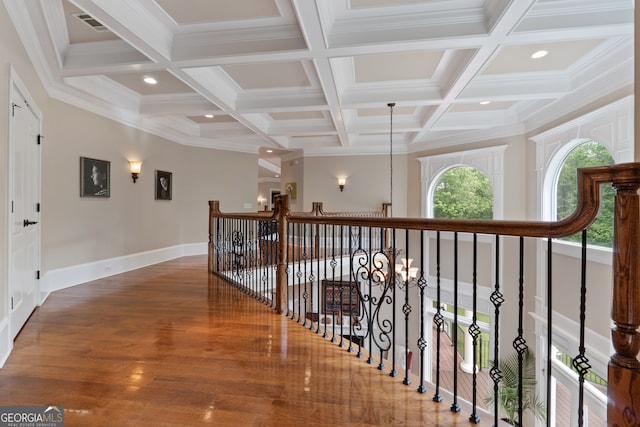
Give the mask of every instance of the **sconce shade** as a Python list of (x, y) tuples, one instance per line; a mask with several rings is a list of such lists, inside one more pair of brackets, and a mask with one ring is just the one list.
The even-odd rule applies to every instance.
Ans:
[(132, 177), (134, 184), (137, 180), (141, 169), (142, 162), (140, 161), (129, 161), (130, 170)]
[(346, 178), (342, 177), (339, 177), (338, 180), (338, 184), (341, 192), (343, 191), (346, 183)]

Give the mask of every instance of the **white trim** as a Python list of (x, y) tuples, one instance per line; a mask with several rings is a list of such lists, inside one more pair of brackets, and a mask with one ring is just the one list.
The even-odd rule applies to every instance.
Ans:
[[(13, 337), (11, 331), (12, 308), (9, 306), (12, 298), (12, 282), (13, 264), (11, 260), (13, 245), (11, 225), (12, 212), (9, 211), (12, 204), (14, 177), (14, 165), (12, 153), (13, 139), (12, 133), (15, 129), (10, 120), (11, 108), (7, 109), (7, 130), (6, 137), (8, 142), (7, 147), (6, 194), (7, 220), (5, 227), (7, 237), (5, 246), (6, 250), (5, 263), (7, 267), (4, 275), (5, 285), (5, 304), (4, 311), (7, 315), (9, 330), (7, 337), (8, 341), (7, 347), (12, 349)], [(38, 122), (38, 135), (42, 134), (42, 112), (14, 67), (9, 65), (8, 105), (12, 100), (12, 95), (15, 89), (24, 100), (28, 108), (36, 118)], [(41, 202), (42, 156), (42, 150), (38, 149), (37, 157), (36, 200)], [(37, 250), (35, 271), (41, 270), (41, 254), (42, 248), (41, 229), (39, 225), (36, 232)], [(41, 292), (42, 286), (40, 281), (36, 279), (35, 288), (36, 298)], [(40, 222), (40, 214), (36, 220)]]
[(455, 167), (470, 166), (483, 172), (491, 184), (493, 195), (493, 219), (503, 219), (504, 211), (504, 155), (507, 145), (502, 145), (487, 148), (470, 150), (417, 158), (421, 165), (421, 175), (422, 189), (421, 193), (423, 198), (421, 217), (428, 218), (433, 217), (433, 193), (439, 177), (447, 171)]
[(49, 293), (80, 284), (129, 271), (181, 257), (187, 256), (207, 254), (207, 242), (201, 242), (174, 246), (107, 259), (47, 271), (42, 278), (42, 289), (41, 300), (43, 303)]
[(9, 317), (4, 317), (0, 322), (0, 368), (3, 367), (11, 352), (13, 347), (13, 339), (11, 338)]
[[(610, 266), (612, 265), (612, 249), (600, 246), (592, 245), (587, 245), (587, 261)], [(581, 258), (581, 244), (562, 240), (554, 239), (552, 243), (553, 253), (571, 257), (578, 259)], [(543, 250), (546, 257), (547, 246), (543, 244)]]

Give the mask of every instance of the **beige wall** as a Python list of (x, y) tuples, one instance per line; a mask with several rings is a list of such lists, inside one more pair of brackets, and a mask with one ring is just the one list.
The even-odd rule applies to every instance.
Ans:
[(295, 199), (291, 198), (289, 200), (289, 209), (294, 212), (299, 212), (303, 211), (305, 193), (304, 174), (305, 163), (306, 159), (299, 157), (283, 159), (281, 163), (281, 194), (287, 194), (286, 186), (290, 183), (296, 183), (296, 195)]
[[(389, 156), (381, 155), (354, 155), (350, 156), (328, 156), (308, 157), (304, 158), (304, 211), (310, 210), (313, 202), (322, 202), (325, 211), (373, 211), (381, 209), (383, 203), (390, 201), (390, 191)], [(393, 216), (407, 216), (407, 183), (408, 155), (394, 155), (393, 188)], [(344, 191), (340, 192), (337, 181), (338, 176), (343, 176), (347, 177)]]
[(272, 191), (281, 191), (281, 186), (280, 181), (270, 181), (266, 182), (260, 182), (258, 186), (258, 197), (255, 199), (260, 198), (264, 199), (261, 206), (260, 205), (259, 210), (264, 210), (265, 204), (270, 209), (272, 208), (271, 201), (271, 195)]
[[(255, 191), (257, 183), (257, 155), (245, 154), (183, 146), (114, 122), (110, 120), (57, 101), (51, 101), (52, 108), (46, 110), (43, 129), (46, 136), (42, 154), (42, 266), (44, 271), (104, 259), (188, 243), (205, 242), (207, 238), (207, 201), (212, 199), (221, 200), (221, 210), (233, 212), (257, 210)], [(79, 159), (83, 156), (111, 161), (111, 197), (107, 199), (79, 197)], [(155, 200), (155, 169), (172, 172), (172, 201)], [(128, 168), (128, 160), (143, 160), (142, 170), (137, 183), (133, 183)], [(251, 204), (251, 209), (244, 208), (245, 203)], [(234, 182), (233, 187), (224, 183)]]

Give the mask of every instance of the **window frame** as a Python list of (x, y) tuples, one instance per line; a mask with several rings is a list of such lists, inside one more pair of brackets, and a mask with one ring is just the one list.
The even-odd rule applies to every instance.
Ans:
[[(555, 221), (557, 207), (556, 200), (558, 177), (564, 162), (573, 149), (582, 144), (589, 141), (594, 141), (604, 146), (612, 156), (615, 164), (633, 161), (633, 97), (629, 96), (617, 101), (534, 136), (529, 138), (536, 143), (536, 167), (537, 183), (536, 202), (539, 219), (543, 221)], [(603, 264), (611, 265), (611, 249), (602, 246), (588, 245), (588, 257)], [(572, 242), (554, 239), (554, 253), (561, 253), (579, 258), (581, 253)]]

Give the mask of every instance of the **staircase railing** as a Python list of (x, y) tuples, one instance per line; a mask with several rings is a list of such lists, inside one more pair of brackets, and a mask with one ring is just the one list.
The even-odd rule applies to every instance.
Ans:
[[(616, 189), (612, 257), (612, 282), (595, 285), (611, 287), (611, 357), (600, 370), (607, 379), (607, 426), (640, 425), (640, 339), (638, 332), (640, 321), (640, 164), (624, 164), (578, 170), (578, 208), (569, 218), (556, 222), (443, 220), (343, 214), (327, 215), (316, 203), (311, 213), (290, 213), (286, 196), (278, 198), (274, 211), (251, 214), (222, 214), (217, 201), (210, 201), (209, 269), (312, 331), (325, 336), (382, 369), (390, 362), (390, 376), (398, 375), (397, 368), (403, 369), (403, 383), (408, 386), (414, 373), (418, 378), (418, 391), (424, 393), (432, 386), (434, 401), (442, 401), (441, 387), (446, 383), (453, 411), (460, 411), (459, 397), (471, 404), (470, 422), (480, 422), (481, 415), (492, 412), (495, 426), (506, 411), (522, 425), (527, 425), (527, 399), (533, 392), (542, 396), (550, 415), (554, 406), (554, 371), (560, 376), (556, 345), (568, 336), (559, 336), (556, 325), (568, 304), (575, 310), (575, 353), (570, 359), (576, 378), (576, 413), (571, 415), (574, 425), (583, 425), (588, 417), (588, 403), (593, 402), (592, 386), (584, 382), (597, 369), (597, 355), (603, 352), (596, 333), (586, 326), (588, 319), (598, 314), (597, 301), (586, 302), (591, 279), (587, 275), (587, 229), (599, 213), (600, 185), (609, 183)], [(553, 304), (554, 288), (570, 286), (565, 283), (554, 284), (554, 239), (578, 233), (582, 233), (580, 268), (574, 273), (577, 291), (575, 300)], [(498, 362), (508, 349), (507, 342), (514, 348), (517, 364), (516, 406), (505, 407), (506, 376)], [(478, 349), (484, 333), (490, 336), (490, 391), (479, 390), (477, 365)], [(466, 345), (470, 373), (461, 372), (456, 359), (444, 362), (441, 342), (450, 337), (455, 356)], [(537, 390), (530, 391), (524, 365), (530, 351), (537, 354)], [(530, 258), (539, 246), (546, 255), (543, 278), (531, 273)], [(472, 395), (460, 396), (458, 385), (464, 379), (472, 382)], [(530, 346), (531, 337), (543, 337), (545, 344)], [(529, 317), (538, 298), (545, 307)], [(452, 322), (450, 336), (444, 336), (444, 322)], [(457, 334), (461, 328), (465, 342)]]

